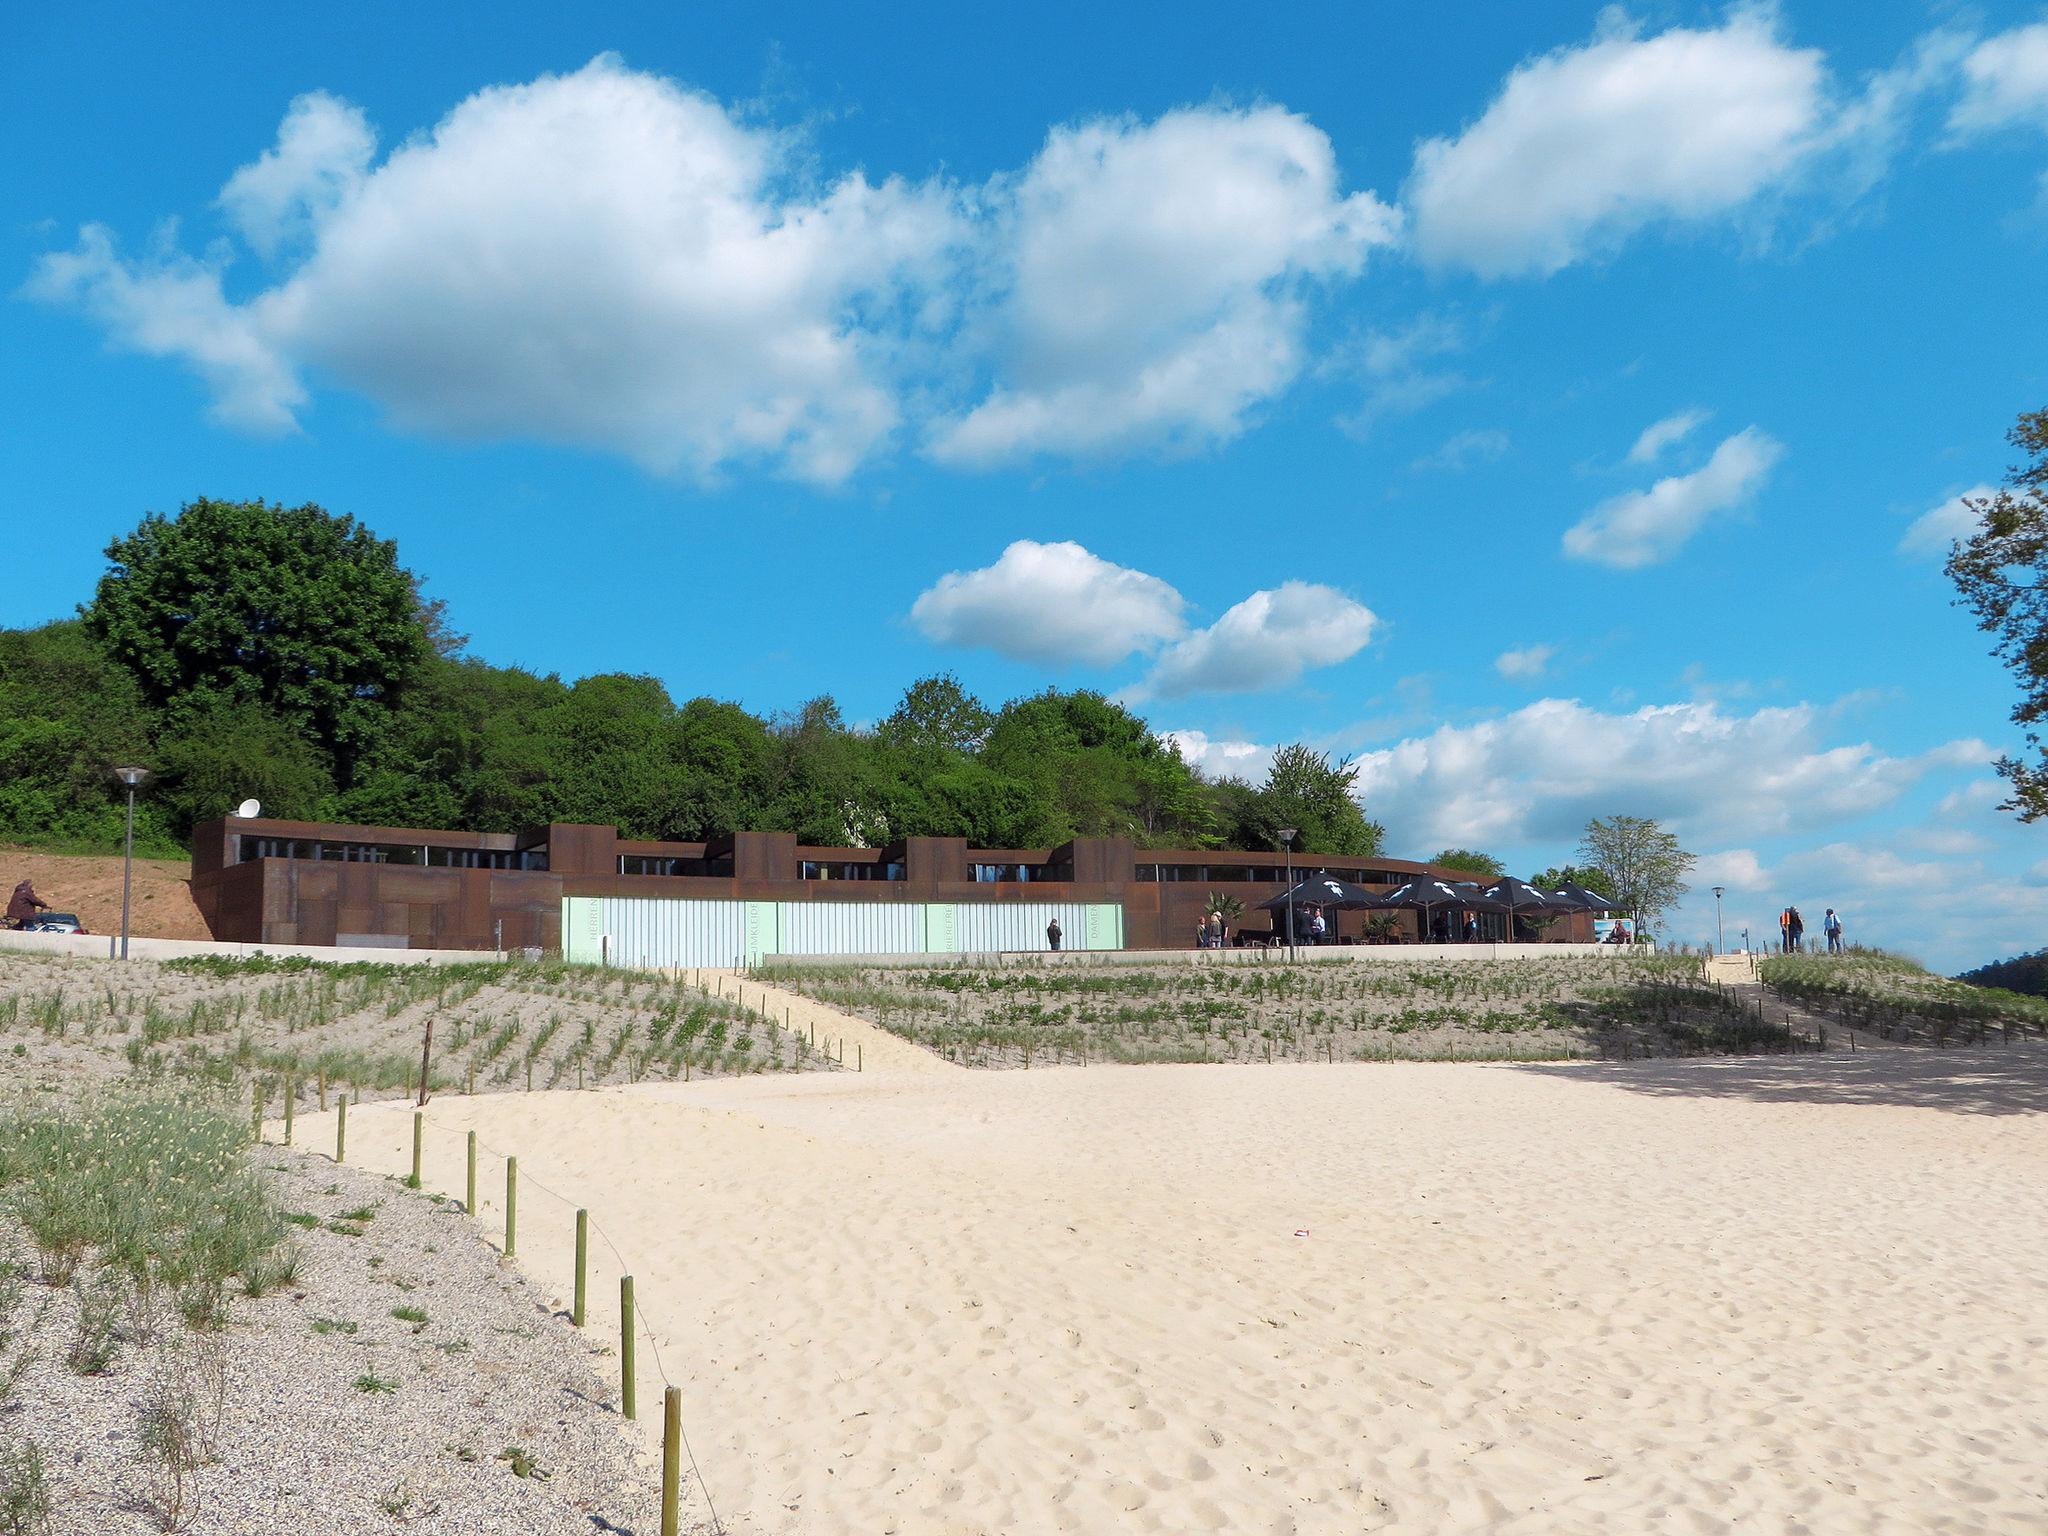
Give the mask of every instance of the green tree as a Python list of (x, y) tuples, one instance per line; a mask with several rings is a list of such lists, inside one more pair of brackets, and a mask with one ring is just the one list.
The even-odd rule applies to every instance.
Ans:
[(971, 754), (980, 748), (996, 718), (975, 696), (967, 692), (952, 673), (919, 678), (907, 688), (896, 708), (876, 729), (881, 740), (893, 749), (935, 753)]
[(1611, 897), (1615, 895), (1611, 878), (1602, 870), (1591, 865), (1567, 865), (1560, 868), (1554, 866), (1530, 877), (1529, 883), (1538, 889), (1548, 892), (1569, 884), (1576, 884), (1602, 895)]
[(1328, 755), (1298, 742), (1278, 749), (1263, 786), (1248, 794), (1240, 781), (1223, 781), (1216, 799), (1227, 821), (1233, 846), (1248, 849), (1279, 848), (1278, 830), (1291, 825), (1298, 832), (1293, 845), (1298, 852), (1369, 856), (1380, 851), (1385, 828), (1367, 818), (1352, 794), (1359, 769), (1346, 758), (1333, 764)]
[[(0, 837), (98, 850), (117, 847), (122, 834), (124, 795), (111, 776), (112, 767), (129, 762), (155, 766), (150, 748), (151, 720), (132, 676), (108, 657), (80, 622), (71, 619), (28, 630), (0, 631)], [(155, 797), (146, 793), (138, 802), (138, 844), (158, 853), (176, 853), (176, 840), (160, 818)]]
[(431, 654), (414, 577), (397, 564), (395, 546), (349, 518), (310, 504), (297, 507), (203, 499), (186, 504), (175, 518), (152, 513), (130, 534), (108, 545), (111, 566), (83, 614), (89, 631), (136, 679), (148, 704), (172, 714), (203, 714), (244, 702), (268, 708), (346, 770), (372, 745), (388, 714)]
[(1975, 614), (1979, 627), (1996, 637), (1992, 652), (2018, 680), (2022, 698), (2009, 717), (2022, 728), (2032, 761), (2007, 755), (1996, 766), (2013, 790), (2003, 807), (2028, 823), (2048, 815), (2048, 752), (2041, 740), (2042, 721), (2048, 718), (2048, 409), (2021, 414), (2007, 440), (2031, 459), (2010, 469), (2006, 485), (1992, 497), (1967, 502), (1979, 519), (1975, 533), (1952, 548), (1945, 570), (1959, 593), (1957, 601)]
[(159, 741), (153, 798), (166, 814), (173, 831), (182, 841), (196, 823), (232, 814), (242, 799), (259, 799), (266, 815), (289, 819), (315, 819), (334, 786), (325, 761), (314, 746), (264, 706), (250, 701), (224, 701), (181, 713), (178, 724)]
[(1578, 851), (1580, 859), (1608, 876), (1608, 889), (1625, 911), (1635, 918), (1638, 929), (1656, 926), (1664, 912), (1677, 903), (1689, 888), (1685, 879), (1695, 862), (1695, 855), (1680, 848), (1677, 838), (1654, 819), (1622, 815), (1591, 819), (1587, 826)]
[(1448, 848), (1438, 853), (1428, 862), (1441, 867), (1469, 872), (1487, 879), (1497, 879), (1506, 874), (1506, 867), (1500, 860), (1482, 852), (1460, 848)]

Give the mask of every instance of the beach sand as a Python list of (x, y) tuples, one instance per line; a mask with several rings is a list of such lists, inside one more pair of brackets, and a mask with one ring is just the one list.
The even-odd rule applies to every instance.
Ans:
[[(641, 1418), (653, 1430), (664, 1372), (680, 1387), (695, 1457), (728, 1531), (789, 1533), (2023, 1531), (2048, 1529), (2048, 1054), (2019, 1048), (1548, 1067), (1420, 1064), (824, 1075), (438, 1100), (429, 1111), (427, 1186), (460, 1195), (464, 1129), (521, 1160), (519, 1260), (546, 1288), (570, 1288), (574, 1201), (630, 1259), (652, 1336), (641, 1343)], [(350, 1115), (350, 1162), (405, 1172), (412, 1128), (401, 1105), (367, 1105)], [(592, 1329), (617, 1330), (616, 1260), (596, 1241)], [(502, 1165), (486, 1153), (482, 1221), (501, 1224)], [(330, 1121), (305, 1115), (300, 1144), (332, 1147)]]

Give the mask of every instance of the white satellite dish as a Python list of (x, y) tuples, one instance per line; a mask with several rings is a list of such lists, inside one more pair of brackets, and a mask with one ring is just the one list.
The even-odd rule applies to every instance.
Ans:
[(249, 819), (260, 817), (262, 810), (261, 802), (254, 798), (244, 799), (237, 809), (236, 815), (240, 818)]

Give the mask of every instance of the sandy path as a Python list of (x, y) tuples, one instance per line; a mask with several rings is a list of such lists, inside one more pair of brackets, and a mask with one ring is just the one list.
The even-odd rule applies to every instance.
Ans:
[(845, 1067), (899, 1072), (952, 1074), (965, 1070), (869, 1021), (789, 990), (771, 986), (732, 970), (708, 969), (687, 973), (717, 995), (737, 999), (749, 1007), (758, 1007), (783, 1026), (813, 1035), (821, 1049), (831, 1044), (835, 1060), (843, 1054)]
[[(2020, 1049), (1548, 1068), (1420, 1065), (1153, 1068), (762, 1079), (438, 1102), (428, 1184), (461, 1191), (461, 1128), (519, 1152), (524, 1171), (584, 1202), (633, 1260), (666, 1367), (684, 1388), (699, 1462), (731, 1530), (762, 1532), (1819, 1532), (2048, 1530), (2048, 1182), (2048, 1059)], [(521, 1261), (566, 1292), (571, 1218), (529, 1189), (522, 1197)], [(403, 1169), (410, 1120), (368, 1105), (351, 1126), (352, 1159)], [(603, 1325), (616, 1326), (609, 1267), (596, 1283)], [(643, 1349), (643, 1403), (659, 1395)]]

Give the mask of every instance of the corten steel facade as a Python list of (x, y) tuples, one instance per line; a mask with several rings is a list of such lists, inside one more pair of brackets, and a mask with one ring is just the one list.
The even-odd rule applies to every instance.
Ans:
[[(1278, 927), (1256, 906), (1286, 889), (1282, 854), (1135, 848), (1128, 838), (1081, 838), (1052, 849), (974, 849), (958, 838), (911, 838), (884, 849), (800, 846), (793, 833), (743, 832), (701, 843), (622, 840), (613, 826), (556, 823), (522, 834), (495, 834), (230, 818), (194, 829), (191, 889), (214, 939), (242, 943), (430, 948), (560, 948), (564, 897), (933, 903), (1111, 903), (1121, 905), (1126, 948), (1191, 948), (1210, 893), (1234, 894), (1246, 909), (1232, 927), (1256, 934)], [(1305, 854), (1293, 862), (1296, 880), (1319, 871), (1382, 890), (1415, 876), (1466, 878), (1435, 866), (1386, 858)], [(1590, 917), (1576, 913), (1557, 922), (1544, 937), (1579, 942), (1592, 938)], [(1335, 938), (1360, 938), (1367, 913), (1335, 913)], [(1398, 913), (1403, 937), (1417, 937), (1416, 915)], [(1500, 936), (1500, 918), (1484, 919), (1489, 936)]]

